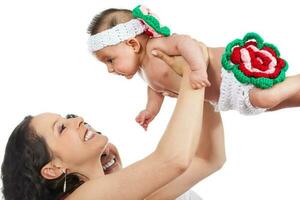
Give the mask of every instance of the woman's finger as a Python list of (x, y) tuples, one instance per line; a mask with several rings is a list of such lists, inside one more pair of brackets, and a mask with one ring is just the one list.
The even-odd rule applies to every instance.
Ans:
[(186, 62), (182, 56), (170, 56), (161, 51), (157, 50), (152, 50), (152, 55), (160, 59), (166, 63), (168, 65), (180, 76), (184, 75), (182, 74), (189, 71), (190, 71), (188, 63)]
[(157, 57), (161, 59), (167, 64), (171, 66), (173, 65), (174, 59), (175, 58), (171, 57), (164, 53), (158, 50), (152, 50), (152, 52), (151, 52), (153, 56)]

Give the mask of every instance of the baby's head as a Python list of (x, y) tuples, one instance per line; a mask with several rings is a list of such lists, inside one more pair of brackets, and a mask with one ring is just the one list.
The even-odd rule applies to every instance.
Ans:
[(91, 50), (96, 55), (97, 59), (104, 63), (107, 67), (109, 72), (124, 76), (129, 79), (138, 71), (142, 60), (141, 55), (143, 55), (144, 47), (143, 41), (148, 37), (143, 34), (143, 30), (140, 30), (140, 22), (136, 20), (133, 20), (132, 11), (125, 9), (108, 9), (95, 16), (89, 26), (88, 32), (91, 36), (89, 42), (89, 46)]

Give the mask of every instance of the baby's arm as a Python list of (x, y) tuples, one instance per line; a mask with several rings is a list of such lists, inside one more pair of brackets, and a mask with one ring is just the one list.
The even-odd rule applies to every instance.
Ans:
[(148, 92), (147, 90), (148, 97), (146, 109), (140, 112), (136, 118), (136, 122), (140, 124), (146, 131), (147, 129), (149, 124), (154, 118), (158, 113), (160, 109), (163, 102), (164, 97), (162, 94), (155, 91), (150, 87), (148, 85)]
[(197, 41), (186, 35), (180, 35), (174, 34), (174, 35), (167, 37), (152, 39), (148, 44), (149, 50), (156, 49), (162, 50), (164, 52), (169, 55), (180, 55), (184, 57), (190, 66), (192, 72), (190, 78), (192, 85), (194, 89), (203, 87), (210, 86), (210, 82), (208, 81), (207, 70), (207, 66), (203, 54), (202, 50)]

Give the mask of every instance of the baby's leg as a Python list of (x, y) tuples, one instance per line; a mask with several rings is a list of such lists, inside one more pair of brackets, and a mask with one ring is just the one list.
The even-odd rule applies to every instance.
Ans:
[(287, 99), (283, 101), (276, 106), (268, 110), (269, 111), (273, 111), (285, 108), (294, 107), (300, 107), (300, 92), (298, 92), (298, 93), (290, 98)]
[[(299, 99), (300, 101), (300, 74), (295, 76), (287, 77), (283, 82), (279, 83), (272, 87), (268, 89), (264, 89), (254, 88), (250, 91), (250, 100), (253, 106), (261, 108), (274, 109), (274, 110), (286, 107), (300, 106)], [(278, 108), (275, 107), (278, 106)]]

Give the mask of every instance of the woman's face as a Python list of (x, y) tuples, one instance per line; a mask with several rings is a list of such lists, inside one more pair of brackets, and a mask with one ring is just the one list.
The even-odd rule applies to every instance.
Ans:
[[(45, 113), (37, 116), (32, 119), (31, 126), (36, 130), (37, 134), (45, 139), (53, 159), (59, 160), (60, 167), (62, 167), (73, 170), (75, 172), (84, 172), (83, 168), (87, 169), (92, 166), (96, 166), (102, 168), (105, 174), (111, 173), (121, 168), (121, 161), (117, 150), (115, 146), (108, 143), (108, 138), (92, 129), (89, 125), (84, 122), (83, 118), (79, 117), (65, 118), (59, 115), (51, 113)], [(98, 166), (94, 163), (99, 164)]]

